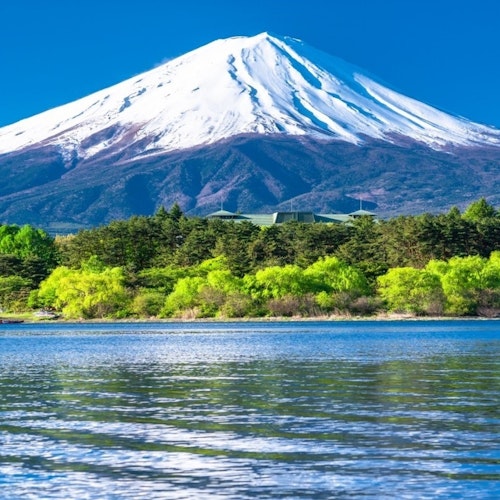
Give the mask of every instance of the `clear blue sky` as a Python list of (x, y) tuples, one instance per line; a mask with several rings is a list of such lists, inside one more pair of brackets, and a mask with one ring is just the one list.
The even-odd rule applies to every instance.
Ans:
[(500, 0), (302, 0), (138, 0), (1, 0), (0, 8), (0, 127), (84, 96), (152, 68), (160, 63), (219, 38), (240, 35), (254, 35), (263, 31), (292, 36), (368, 70), (405, 94), (449, 112), (500, 128)]

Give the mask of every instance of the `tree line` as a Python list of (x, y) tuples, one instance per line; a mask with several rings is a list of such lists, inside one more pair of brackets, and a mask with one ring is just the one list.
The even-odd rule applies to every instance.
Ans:
[(462, 214), (456, 207), (445, 214), (404, 216), (378, 221), (364, 215), (348, 224), (307, 224), (292, 222), (262, 228), (247, 222), (236, 222), (185, 216), (177, 204), (168, 211), (162, 207), (153, 216), (137, 216), (66, 236), (52, 238), (43, 231), (30, 226), (0, 225), (0, 308), (7, 312), (22, 312), (42, 308), (60, 312), (67, 318), (162, 318), (290, 316), (316, 316), (336, 314), (372, 314), (379, 311), (401, 312), (422, 315), (473, 315), (496, 316), (500, 311), (500, 213), (483, 199), (472, 203)]

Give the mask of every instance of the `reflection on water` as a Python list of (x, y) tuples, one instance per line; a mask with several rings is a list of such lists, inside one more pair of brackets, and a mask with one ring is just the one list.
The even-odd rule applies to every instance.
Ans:
[(0, 329), (0, 489), (2, 498), (348, 498), (496, 498), (500, 487), (499, 414), (499, 323), (494, 321), (398, 323), (338, 323), (90, 325), (13, 325)]

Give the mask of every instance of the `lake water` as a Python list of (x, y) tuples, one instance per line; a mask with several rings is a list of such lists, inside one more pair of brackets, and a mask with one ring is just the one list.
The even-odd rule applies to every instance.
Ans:
[(500, 371), (500, 321), (372, 322), (92, 324), (0, 325), (0, 499), (102, 499), (389, 498), (397, 499), (416, 498), (500, 498)]

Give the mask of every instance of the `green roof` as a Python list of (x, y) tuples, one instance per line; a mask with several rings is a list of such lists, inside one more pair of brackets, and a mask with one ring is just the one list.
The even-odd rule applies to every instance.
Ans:
[(238, 214), (224, 210), (221, 209), (206, 216), (208, 218), (225, 218), (230, 219), (239, 218)]
[(260, 213), (256, 214), (242, 214), (242, 220), (246, 220), (254, 224), (261, 226), (270, 226), (274, 224), (274, 214), (265, 214)]
[(243, 221), (247, 221), (260, 226), (270, 226), (274, 224), (279, 224), (294, 221), (302, 223), (345, 223), (349, 221), (354, 217), (358, 215), (375, 215), (370, 212), (362, 211), (358, 211), (351, 214), (316, 214), (312, 212), (297, 211), (287, 212), (261, 213), (234, 213), (224, 210), (220, 210), (207, 215), (207, 218), (217, 218), (225, 220)]
[(356, 211), (349, 214), (349, 215), (354, 217), (365, 216), (374, 216), (377, 214), (366, 210), (360, 209)]

